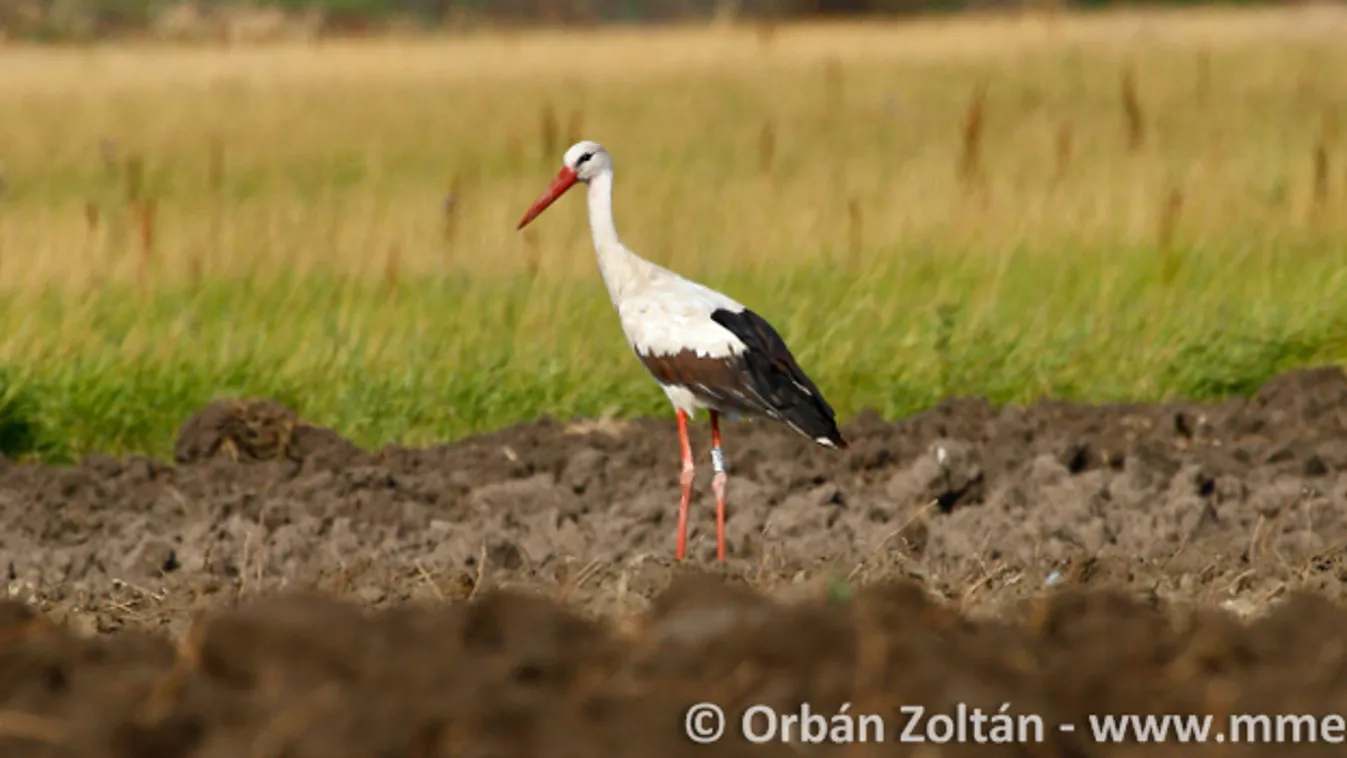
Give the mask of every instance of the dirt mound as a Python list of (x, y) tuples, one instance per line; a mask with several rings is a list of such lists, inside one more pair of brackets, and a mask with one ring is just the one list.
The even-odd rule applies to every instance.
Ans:
[(255, 399), (251, 400), (220, 400), (209, 405), (188, 419), (180, 428), (174, 448), (174, 460), (180, 464), (198, 463), (222, 456), (233, 462), (261, 461), (278, 459), (301, 460), (312, 457), (336, 457), (341, 463), (361, 453), (357, 447), (333, 431), (302, 422), (294, 411), (273, 401)]
[[(1316, 597), (1295, 595), (1249, 627), (1212, 611), (1170, 614), (1115, 593), (1070, 591), (1024, 603), (1011, 620), (971, 621), (909, 583), (870, 585), (848, 601), (815, 600), (786, 605), (704, 576), (677, 580), (625, 634), (546, 599), (513, 592), (486, 592), (471, 603), (405, 606), (373, 613), (321, 596), (281, 595), (203, 618), (178, 646), (141, 631), (85, 639), (14, 604), (0, 606), (0, 747), (5, 754), (111, 758), (245, 755), (342, 756), (555, 755), (795, 755), (800, 749), (830, 754), (858, 745), (802, 745), (798, 725), (794, 744), (749, 745), (738, 728), (745, 710), (762, 705), (780, 714), (809, 710), (824, 715), (881, 716), (887, 746), (858, 746), (867, 754), (891, 754), (918, 704), (925, 708), (915, 733), (940, 739), (937, 714), (957, 714), (960, 707), (1021, 717), (1012, 730), (983, 722), (984, 744), (901, 745), (903, 755), (1137, 756), (1138, 746), (1096, 740), (1089, 721), (1110, 714), (1213, 714), (1212, 734), (1230, 730), (1229, 714), (1332, 714), (1347, 708), (1347, 677), (1343, 673), (1345, 610)], [(704, 701), (722, 707), (730, 720), (723, 740), (697, 745), (682, 733), (689, 706)], [(1240, 745), (1238, 755), (1337, 755), (1341, 746), (1307, 739), (1303, 744)], [(1193, 746), (1162, 745), (1146, 755), (1193, 754)], [(856, 736), (880, 736), (872, 718)], [(1267, 743), (1267, 737), (1244, 730), (1244, 740)], [(770, 722), (759, 714), (752, 727), (766, 731)]]

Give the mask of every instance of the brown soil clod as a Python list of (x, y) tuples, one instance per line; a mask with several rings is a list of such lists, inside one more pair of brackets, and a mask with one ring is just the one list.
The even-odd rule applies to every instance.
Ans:
[(278, 403), (262, 400), (220, 400), (209, 405), (188, 419), (181, 428), (174, 449), (174, 460), (180, 464), (198, 463), (221, 454), (233, 462), (269, 460), (284, 456), (289, 446), (298, 418), (294, 412)]
[(233, 462), (263, 461), (281, 459), (302, 460), (318, 454), (332, 454), (332, 448), (349, 456), (359, 449), (332, 431), (302, 422), (294, 411), (274, 401), (255, 399), (227, 399), (213, 402), (185, 421), (179, 431), (174, 448), (174, 460), (179, 464), (194, 464), (221, 456)]

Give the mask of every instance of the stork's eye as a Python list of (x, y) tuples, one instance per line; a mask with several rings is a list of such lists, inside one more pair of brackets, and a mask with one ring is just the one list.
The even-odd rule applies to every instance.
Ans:
[(593, 157), (593, 152), (586, 152), (579, 157), (576, 162), (576, 168), (578, 168)]

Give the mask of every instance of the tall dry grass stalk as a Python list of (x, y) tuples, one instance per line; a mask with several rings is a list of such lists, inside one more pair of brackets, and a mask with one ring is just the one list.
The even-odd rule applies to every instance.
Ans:
[(1157, 243), (1160, 253), (1160, 277), (1163, 282), (1173, 282), (1184, 265), (1183, 251), (1176, 243), (1177, 230), (1183, 213), (1184, 195), (1182, 188), (1174, 187), (1168, 193), (1160, 210), (1157, 226)]
[(863, 230), (863, 219), (861, 206), (858, 198), (850, 197), (847, 204), (848, 232), (848, 264), (856, 267), (860, 262), (864, 245)]
[(983, 80), (975, 86), (964, 115), (959, 163), (959, 174), (966, 186), (970, 187), (977, 183), (982, 173), (981, 158), (986, 112), (987, 83)]
[(135, 204), (137, 222), (140, 258), (147, 268), (153, 263), (156, 231), (155, 225), (156, 203), (152, 197), (138, 202)]
[(141, 200), (144, 180), (144, 161), (141, 155), (132, 155), (127, 158), (125, 166), (125, 183), (124, 188), (126, 200), (133, 204)]
[(385, 288), (390, 295), (397, 291), (400, 282), (402, 250), (399, 244), (395, 242), (389, 246), (386, 257), (384, 271), (384, 280)]
[(758, 145), (759, 170), (765, 173), (770, 172), (776, 156), (776, 131), (774, 122), (769, 118), (764, 121), (759, 134)]
[(584, 129), (585, 119), (583, 110), (577, 108), (571, 111), (567, 121), (566, 133), (567, 137), (566, 140), (568, 145), (576, 143), (585, 138), (584, 133)]
[(550, 103), (545, 103), (541, 108), (539, 116), (539, 135), (542, 161), (549, 163), (556, 159), (559, 148), (559, 126), (555, 110)]
[(1180, 187), (1174, 187), (1167, 194), (1162, 204), (1158, 219), (1157, 226), (1156, 245), (1164, 251), (1170, 251), (1174, 247), (1177, 230), (1183, 213), (1184, 203), (1184, 193)]
[(152, 197), (137, 201), (134, 205), (137, 224), (139, 245), (138, 278), (142, 295), (147, 295), (150, 290), (152, 277), (155, 266), (156, 218), (157, 203)]
[(1196, 66), (1194, 93), (1194, 101), (1199, 104), (1207, 102), (1211, 89), (1211, 54), (1209, 50), (1203, 49), (1198, 52)]
[(119, 175), (123, 164), (118, 160), (118, 150), (114, 141), (106, 137), (104, 137), (99, 140), (99, 155), (101, 160), (106, 174), (110, 177), (115, 177)]
[(843, 65), (840, 60), (834, 57), (830, 57), (824, 63), (824, 88), (826, 95), (825, 101), (831, 113), (835, 115), (841, 112), (845, 101)]
[(460, 204), (462, 200), (462, 181), (461, 174), (455, 173), (451, 179), (449, 188), (445, 196), (442, 206), (442, 223), (443, 241), (448, 245), (452, 245), (455, 239), (458, 227), (458, 220), (460, 216)]
[[(225, 142), (219, 135), (211, 136), (208, 148), (208, 164), (206, 182), (210, 206), (207, 212), (207, 234), (208, 242), (206, 254), (213, 260), (219, 258), (223, 244), (222, 235), (227, 211), (224, 205), (224, 189), (226, 165)], [(188, 277), (192, 288), (199, 288), (203, 283), (205, 266), (201, 249), (194, 247), (189, 254)]]
[(1122, 108), (1124, 119), (1125, 141), (1129, 151), (1135, 152), (1143, 148), (1146, 138), (1145, 115), (1137, 89), (1134, 70), (1129, 67), (1124, 72), (1122, 76), (1120, 90)]
[(1327, 209), (1330, 192), (1330, 160), (1327, 143), (1321, 140), (1314, 148), (1312, 160), (1313, 169), (1311, 187), (1312, 207), (1316, 218), (1320, 218)]
[(1314, 150), (1313, 165), (1312, 194), (1316, 218), (1322, 221), (1330, 206), (1330, 199), (1332, 194), (1331, 183), (1332, 144), (1337, 140), (1339, 131), (1338, 114), (1338, 107), (1336, 103), (1330, 103), (1325, 106), (1321, 117), (1319, 136)]

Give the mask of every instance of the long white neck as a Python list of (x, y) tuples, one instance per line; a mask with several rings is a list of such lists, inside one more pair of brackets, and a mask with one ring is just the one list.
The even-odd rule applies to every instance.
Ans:
[(612, 171), (604, 171), (589, 181), (587, 201), (590, 225), (599, 269), (614, 305), (618, 304), (637, 282), (636, 280), (647, 263), (623, 245), (615, 226), (612, 204), (613, 176)]

